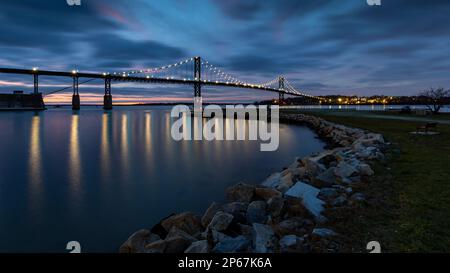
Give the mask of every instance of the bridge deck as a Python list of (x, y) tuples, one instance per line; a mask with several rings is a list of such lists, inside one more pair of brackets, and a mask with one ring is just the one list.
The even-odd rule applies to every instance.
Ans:
[(157, 83), (180, 84), (185, 84), (192, 85), (200, 82), (204, 86), (216, 86), (240, 88), (246, 88), (251, 89), (262, 90), (272, 92), (282, 93), (291, 95), (300, 96), (300, 95), (289, 91), (256, 85), (243, 84), (220, 82), (206, 81), (202, 81), (164, 78), (146, 77), (140, 77), (117, 75), (93, 73), (87, 73), (79, 72), (75, 73), (71, 72), (56, 71), (36, 70), (19, 69), (9, 68), (0, 68), (0, 73), (12, 74), (31, 75), (47, 76), (68, 77), (90, 78), (97, 79), (105, 79), (109, 78), (113, 81), (130, 82)]

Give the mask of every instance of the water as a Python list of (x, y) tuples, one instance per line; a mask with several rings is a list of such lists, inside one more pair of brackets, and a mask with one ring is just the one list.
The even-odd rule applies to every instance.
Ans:
[(303, 156), (322, 150), (324, 143), (315, 138), (315, 134), (307, 128), (293, 125), (280, 125), (280, 148), (274, 152), (259, 152), (259, 141), (187, 141), (175, 142), (170, 135), (170, 109), (165, 107), (118, 107), (110, 113), (104, 113), (100, 108), (85, 107), (77, 115), (68, 109), (53, 109), (38, 113), (28, 112), (0, 112), (0, 252), (64, 252), (68, 241), (80, 241), (83, 252), (117, 252), (119, 246), (133, 232), (141, 228), (149, 228), (172, 212), (192, 211), (201, 214), (212, 201), (224, 201), (226, 187), (243, 180), (255, 183), (292, 162), (296, 156)]

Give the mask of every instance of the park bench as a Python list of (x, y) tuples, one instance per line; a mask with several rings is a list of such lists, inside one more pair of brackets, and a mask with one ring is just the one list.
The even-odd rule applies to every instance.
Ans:
[(421, 132), (428, 133), (430, 128), (435, 128), (437, 127), (437, 123), (435, 122), (427, 122), (426, 124), (418, 127), (417, 128), (416, 132), (418, 133)]

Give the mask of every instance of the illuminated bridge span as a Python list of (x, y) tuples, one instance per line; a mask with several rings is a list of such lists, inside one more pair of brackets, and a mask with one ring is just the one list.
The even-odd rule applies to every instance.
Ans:
[[(45, 76), (68, 77), (73, 78), (73, 86), (48, 93), (48, 95), (71, 88), (73, 89), (72, 106), (74, 110), (80, 109), (80, 104), (79, 85), (97, 79), (103, 80), (105, 85), (104, 104), (104, 109), (108, 110), (112, 109), (112, 101), (111, 84), (113, 81), (118, 82), (135, 82), (148, 83), (171, 84), (183, 84), (192, 85), (194, 90), (194, 97), (201, 97), (201, 90), (202, 86), (219, 86), (241, 88), (253, 89), (270, 92), (275, 92), (279, 94), (279, 102), (284, 101), (284, 95), (302, 96), (315, 99), (316, 97), (297, 91), (283, 76), (279, 76), (272, 80), (264, 83), (251, 83), (243, 81), (223, 71), (200, 57), (193, 57), (173, 64), (154, 68), (126, 71), (122, 72), (88, 73), (84, 73), (74, 70), (69, 72), (53, 71), (47, 71), (34, 68), (29, 70), (25, 69), (0, 68), (0, 73), (32, 75), (34, 80), (34, 93), (39, 95), (39, 76)], [(81, 77), (89, 80), (82, 82), (78, 81)]]

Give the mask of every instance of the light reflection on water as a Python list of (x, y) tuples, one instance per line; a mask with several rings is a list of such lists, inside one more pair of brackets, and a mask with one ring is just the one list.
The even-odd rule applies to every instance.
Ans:
[[(118, 108), (108, 114), (99, 109), (85, 107), (78, 114), (66, 109), (54, 109), (34, 114), (29, 112), (0, 113), (0, 230), (0, 252), (29, 252), (52, 251), (63, 252), (68, 241), (75, 240), (81, 242), (83, 251), (100, 252), (115, 252), (120, 244), (135, 230), (150, 227), (162, 218), (173, 212), (192, 211), (201, 214), (212, 201), (224, 201), (226, 187), (243, 180), (253, 183), (259, 182), (269, 174), (290, 164), (296, 156), (302, 156), (322, 150), (323, 145), (309, 129), (303, 127), (280, 125), (280, 148), (274, 152), (260, 152), (260, 141), (173, 141), (170, 134), (172, 121), (168, 107), (134, 107)], [(224, 135), (229, 128), (247, 126), (247, 122), (224, 120), (224, 126), (215, 123), (216, 134)], [(182, 124), (189, 126), (194, 125), (185, 117)]]

